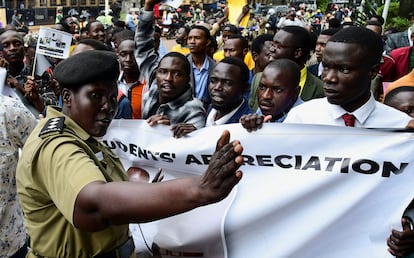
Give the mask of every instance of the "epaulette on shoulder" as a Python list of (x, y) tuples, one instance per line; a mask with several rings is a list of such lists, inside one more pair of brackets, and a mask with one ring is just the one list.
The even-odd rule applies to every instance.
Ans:
[(46, 123), (42, 129), (39, 134), (39, 137), (45, 136), (52, 133), (59, 133), (59, 134), (63, 132), (64, 126), (65, 117), (56, 117), (54, 118), (50, 118)]

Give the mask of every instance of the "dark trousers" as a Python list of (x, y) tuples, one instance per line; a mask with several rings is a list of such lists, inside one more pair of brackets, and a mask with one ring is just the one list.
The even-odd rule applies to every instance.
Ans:
[(11, 258), (25, 258), (28, 252), (27, 242), (26, 244), (25, 242), (25, 245), (18, 250), (15, 254), (10, 257)]

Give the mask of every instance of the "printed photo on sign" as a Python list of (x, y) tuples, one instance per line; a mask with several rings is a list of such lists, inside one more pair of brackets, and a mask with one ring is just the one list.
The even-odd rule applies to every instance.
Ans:
[(71, 34), (57, 30), (48, 28), (41, 27), (39, 31), (39, 35), (37, 44), (37, 48), (36, 50), (37, 54), (41, 54), (52, 57), (64, 59), (69, 57), (69, 51), (72, 39)]

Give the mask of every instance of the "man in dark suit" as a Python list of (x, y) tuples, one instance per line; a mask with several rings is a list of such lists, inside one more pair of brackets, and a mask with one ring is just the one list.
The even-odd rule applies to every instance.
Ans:
[(317, 63), (308, 67), (308, 71), (315, 76), (321, 79), (321, 76), (323, 68), (321, 61), (323, 56), (323, 52), (327, 43), (331, 36), (335, 34), (338, 30), (339, 29), (332, 28), (331, 29), (327, 29), (322, 31), (318, 37), (316, 43), (315, 51), (315, 55), (317, 60)]
[[(244, 94), (248, 88), (249, 70), (242, 59), (234, 57), (224, 57), (214, 68), (210, 74), (210, 79), (208, 87), (212, 102), (208, 109), (208, 113), (206, 121), (206, 126), (223, 125), (223, 124), (238, 123), (240, 119), (243, 115), (253, 113), (248, 106), (248, 102), (244, 98)], [(181, 137), (197, 129), (192, 123), (181, 123), (173, 126), (174, 136), (177, 137)]]

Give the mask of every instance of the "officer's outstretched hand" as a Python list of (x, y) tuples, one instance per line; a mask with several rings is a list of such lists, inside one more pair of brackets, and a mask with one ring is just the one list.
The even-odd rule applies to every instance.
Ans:
[(226, 129), (217, 141), (216, 150), (213, 155), (207, 170), (201, 178), (199, 186), (200, 200), (204, 200), (206, 204), (215, 202), (225, 198), (230, 193), (232, 189), (242, 178), (242, 173), (239, 169), (243, 162), (243, 158), (241, 155), (243, 148), (238, 139), (229, 143), (230, 137), (230, 132)]

